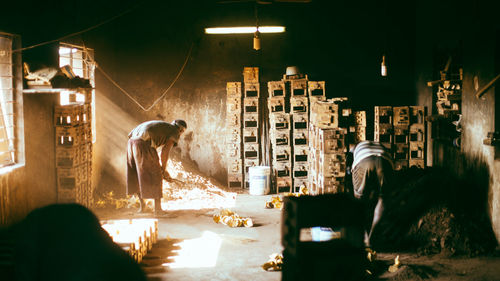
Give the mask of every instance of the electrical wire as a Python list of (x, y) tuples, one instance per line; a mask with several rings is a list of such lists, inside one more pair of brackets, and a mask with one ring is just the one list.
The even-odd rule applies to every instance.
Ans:
[(186, 66), (191, 54), (194, 45), (194, 41), (191, 45), (191, 46), (184, 62), (181, 68), (176, 76), (172, 82), (168, 87), (161, 95), (159, 98), (154, 101), (152, 105), (147, 108), (142, 105), (129, 93), (114, 80), (94, 61), (96, 68), (116, 87), (128, 97), (144, 111), (148, 111), (152, 109), (159, 101), (163, 99), (168, 92), (173, 86), (176, 83), (183, 71)]
[(11, 53), (20, 52), (38, 47), (56, 42), (87, 32), (101, 26), (110, 22), (130, 12), (139, 6), (139, 5), (143, 3), (141, 2), (132, 7), (125, 11), (108, 19), (101, 22), (95, 25), (80, 31), (69, 34), (59, 38), (44, 42), (30, 46), (14, 50), (13, 49)]

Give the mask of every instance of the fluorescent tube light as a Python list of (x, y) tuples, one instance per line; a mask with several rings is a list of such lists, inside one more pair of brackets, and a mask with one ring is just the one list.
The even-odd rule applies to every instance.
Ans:
[(221, 27), (205, 28), (205, 33), (208, 34), (237, 34), (254, 33), (258, 31), (261, 33), (281, 33), (285, 31), (285, 27), (281, 26), (261, 26), (257, 27), (247, 26), (245, 27)]

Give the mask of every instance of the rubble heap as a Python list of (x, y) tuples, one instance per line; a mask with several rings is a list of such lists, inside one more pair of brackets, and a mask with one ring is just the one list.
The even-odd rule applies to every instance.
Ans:
[(487, 192), (487, 183), (477, 178), (463, 176), (459, 178), (444, 170), (437, 168), (418, 169), (414, 168), (397, 172), (394, 188), (385, 194), (385, 210), (383, 216), (372, 237), (372, 246), (381, 251), (415, 251), (422, 255), (439, 254), (450, 256), (474, 256), (488, 253), (495, 249), (496, 241), (487, 213), (486, 197), (481, 195)]

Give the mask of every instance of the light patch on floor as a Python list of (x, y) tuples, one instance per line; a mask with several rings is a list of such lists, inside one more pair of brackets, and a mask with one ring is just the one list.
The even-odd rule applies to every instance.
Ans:
[(185, 240), (174, 245), (181, 248), (172, 252), (178, 254), (170, 258), (174, 260), (168, 263), (164, 263), (163, 266), (167, 266), (171, 268), (202, 268), (215, 267), (219, 253), (220, 248), (223, 240), (215, 233), (210, 231), (204, 231), (200, 238)]

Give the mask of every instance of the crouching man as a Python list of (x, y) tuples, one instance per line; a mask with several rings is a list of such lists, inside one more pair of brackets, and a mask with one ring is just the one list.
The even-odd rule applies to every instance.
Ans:
[[(148, 121), (140, 124), (129, 133), (129, 138), (127, 148), (127, 194), (130, 195), (138, 194), (140, 201), (140, 213), (145, 210), (144, 198), (154, 199), (155, 216), (163, 214), (161, 207), (162, 187), (162, 178), (168, 181), (172, 180), (167, 170), (167, 165), (170, 151), (173, 146), (177, 145), (181, 135), (186, 129), (188, 124), (183, 120), (178, 119), (170, 123), (159, 120)], [(158, 157), (158, 149), (161, 149), (160, 157)]]
[(351, 170), (352, 176), (353, 193), (355, 197), (359, 199), (364, 203), (367, 213), (365, 225), (365, 246), (370, 247), (370, 240), (373, 230), (381, 218), (384, 207), (383, 199), (385, 190), (386, 192), (393, 179), (393, 161), (391, 156), (387, 149), (378, 142), (368, 141), (362, 141), (351, 149), (347, 158), (352, 160)]

